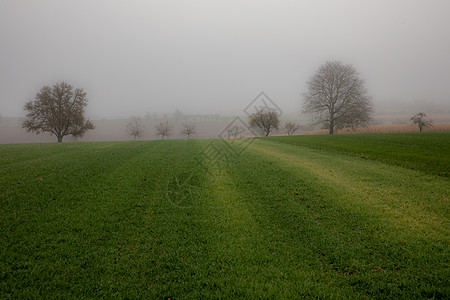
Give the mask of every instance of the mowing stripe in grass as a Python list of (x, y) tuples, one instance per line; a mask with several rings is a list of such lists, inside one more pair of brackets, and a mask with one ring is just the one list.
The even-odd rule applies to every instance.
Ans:
[[(390, 226), (389, 218), (380, 218), (381, 214), (376, 207), (364, 204), (364, 193), (356, 193), (338, 181), (325, 178), (321, 170), (321, 163), (337, 160), (333, 171), (339, 170), (341, 162), (338, 157), (329, 157), (330, 161), (316, 155), (311, 151), (296, 149), (301, 158), (283, 157), (283, 149), (276, 153), (272, 150), (267, 153), (266, 148), (257, 143), (252, 149), (262, 151), (262, 155), (245, 155), (245, 164), (251, 164), (253, 167), (242, 167), (235, 173), (237, 176), (244, 173), (245, 176), (237, 179), (241, 184), (248, 177), (257, 177), (258, 181), (252, 183), (262, 199), (267, 199), (260, 207), (272, 205), (276, 207), (269, 211), (273, 214), (272, 219), (279, 218), (279, 224), (283, 224), (282, 219), (289, 219), (292, 223), (293, 236), (297, 236), (295, 230), (301, 229), (301, 223), (309, 229), (305, 231), (312, 239), (311, 248), (323, 253), (339, 269), (359, 276), (352, 276), (352, 284), (361, 279), (360, 285), (369, 284), (362, 279), (379, 268), (391, 274), (380, 275), (372, 289), (365, 290), (373, 295), (400, 295), (407, 284), (411, 286), (415, 276), (427, 278), (437, 286), (422, 286), (422, 292), (426, 294), (431, 290), (441, 295), (448, 294), (448, 259), (446, 255), (449, 243), (448, 234), (448, 217), (439, 216), (438, 222), (444, 227), (434, 226), (430, 228), (415, 228), (406, 220), (393, 220), (397, 227)], [(293, 206), (286, 202), (288, 194), (294, 192), (292, 196), (299, 206)], [(445, 192), (449, 187), (443, 182), (440, 187), (440, 191), (444, 197), (436, 200), (441, 201), (445, 200)], [(287, 184), (289, 177), (299, 180), (297, 190), (290, 190), (296, 185)], [(420, 219), (421, 215), (412, 215), (419, 210), (412, 209), (409, 213), (412, 219)], [(305, 217), (303, 212), (305, 208), (309, 211), (307, 219), (313, 226), (304, 223)], [(371, 195), (384, 203), (383, 193)], [(275, 166), (282, 166), (289, 173), (282, 172)], [(428, 265), (434, 265), (436, 269), (430, 270)], [(266, 198), (264, 194), (270, 195), (275, 199)], [(368, 166), (361, 162), (361, 169)], [(332, 230), (332, 237), (325, 232)], [(257, 168), (258, 163), (266, 168)], [(256, 172), (265, 172), (257, 176)], [(255, 197), (250, 194), (248, 199)], [(405, 195), (411, 192), (405, 190)], [(276, 199), (275, 204), (269, 204)], [(394, 277), (397, 282), (391, 282)], [(387, 290), (387, 285), (393, 286)], [(245, 174), (242, 170), (249, 170)], [(290, 212), (285, 209), (291, 207)], [(427, 222), (421, 220), (422, 225)], [(417, 181), (413, 186), (418, 186)], [(268, 143), (263, 145), (269, 147)]]
[[(205, 203), (204, 178), (206, 170), (201, 167), (196, 158), (205, 143), (197, 141), (177, 141), (165, 146), (164, 152), (155, 157), (157, 164), (153, 168), (161, 171), (157, 179), (158, 190), (153, 192), (150, 200), (152, 209), (152, 215), (148, 222), (152, 232), (152, 237), (149, 242), (151, 249), (146, 258), (146, 272), (142, 279), (146, 281), (145, 294), (152, 298), (171, 297), (189, 297), (189, 295), (198, 295), (199, 290), (208, 290), (208, 266), (214, 265), (214, 261), (208, 254), (210, 250), (207, 237), (210, 232), (210, 225), (206, 220), (203, 208)], [(178, 198), (186, 194), (188, 198)]]
[(335, 136), (295, 136), (289, 137), (283, 136), (266, 138), (272, 141), (284, 144), (290, 144), (324, 151), (361, 157), (368, 159), (390, 164), (397, 165), (435, 175), (446, 177), (450, 177), (450, 132), (435, 132), (431, 133), (382, 134), (333, 135)]
[[(52, 156), (33, 164), (33, 168), (22, 169), (21, 163), (8, 167), (15, 176), (6, 176), (8, 180), (7, 184), (2, 184), (0, 196), (2, 200), (2, 205), (1, 209), (5, 224), (9, 224), (8, 218), (16, 218), (10, 223), (22, 226), (40, 216), (47, 210), (52, 208), (56, 209), (71, 207), (72, 209), (83, 208), (85, 204), (90, 205), (99, 205), (98, 194), (113, 189), (117, 184), (101, 181), (116, 169), (126, 166), (130, 158), (140, 153), (135, 151), (128, 151), (125, 144), (114, 150), (96, 152), (98, 145), (84, 148), (75, 155), (70, 152), (65, 152)], [(150, 148), (134, 149), (143, 152), (157, 146), (157, 144), (151, 144)], [(13, 228), (8, 226), (6, 228), (2, 226), (9, 233), (17, 231)], [(29, 211), (21, 216), (15, 213), (19, 211)]]
[[(160, 263), (164, 262), (172, 267), (159, 276), (155, 284), (155, 291), (167, 295), (184, 298), (214, 298), (226, 296), (227, 298), (266, 297), (289, 297), (330, 295), (326, 285), (317, 283), (318, 272), (309, 265), (310, 261), (305, 263), (304, 256), (310, 254), (308, 248), (298, 244), (288, 244), (278, 237), (277, 226), (260, 227), (258, 219), (260, 215), (249, 206), (241, 189), (228, 174), (228, 168), (222, 169), (214, 164), (209, 164), (210, 168), (203, 186), (204, 190), (195, 206), (173, 210), (172, 220), (175, 224), (169, 227), (181, 233), (175, 240), (165, 241), (164, 259)], [(171, 283), (166, 287), (161, 287), (161, 275)], [(278, 249), (285, 249), (287, 256), (280, 256)], [(173, 232), (166, 232), (166, 236), (174, 236)]]
[[(395, 167), (351, 157), (346, 158), (335, 154), (313, 151), (292, 146), (281, 148), (271, 142), (259, 141), (252, 149), (262, 152), (268, 156), (277, 158), (279, 164), (288, 167), (300, 167), (301, 172), (307, 172), (324, 182), (328, 183), (338, 191), (348, 191), (347, 197), (351, 197), (366, 209), (380, 208), (380, 215), (385, 217), (384, 222), (392, 222), (399, 226), (406, 227), (407, 231), (431, 227), (442, 234), (449, 231), (448, 220), (450, 213), (450, 186), (447, 179), (419, 173), (399, 167)], [(344, 198), (346, 204), (349, 199)], [(426, 234), (431, 234), (428, 230)]]
[(213, 221), (215, 237), (213, 240), (215, 244), (216, 253), (220, 258), (223, 270), (214, 277), (219, 290), (217, 296), (225, 294), (232, 297), (281, 298), (313, 296), (323, 296), (333, 294), (326, 284), (321, 284), (318, 279), (319, 275), (305, 258), (311, 254), (307, 246), (296, 242), (286, 243), (285, 237), (272, 222), (273, 220), (266, 219), (267, 223), (261, 222), (262, 214), (261, 209), (255, 209), (254, 205), (248, 201), (248, 187), (234, 180), (229, 168), (240, 167), (239, 160), (234, 160), (225, 171), (210, 179), (213, 189), (210, 194), (210, 217)]
[[(302, 297), (373, 298), (449, 297), (448, 181), (443, 178), (348, 156), (260, 139), (240, 156), (230, 157), (228, 165), (216, 165), (200, 154), (209, 141), (171, 141), (77, 144), (65, 146), (78, 150), (60, 153), (50, 146), (24, 145), (24, 156), (31, 164), (20, 163), (20, 154), (7, 165), (7, 172), (0, 173), (0, 242), (0, 297), (49, 297), (78, 298), (93, 297), (164, 298), (298, 298)], [(40, 159), (32, 159), (30, 152), (39, 151)], [(214, 144), (221, 150), (226, 150), (220, 140)]]
[[(152, 262), (148, 257), (161, 235), (154, 235), (155, 228), (159, 228), (163, 223), (154, 223), (152, 217), (154, 211), (159, 212), (162, 205), (168, 204), (165, 198), (169, 172), (160, 172), (169, 168), (174, 169), (188, 157), (190, 152), (183, 148), (184, 142), (165, 144), (157, 143), (138, 143), (115, 149), (114, 160), (104, 150), (95, 155), (91, 152), (81, 154), (76, 159), (80, 166), (74, 169), (66, 169), (56, 164), (49, 171), (56, 173), (32, 184), (44, 184), (48, 185), (36, 194), (29, 193), (34, 189), (28, 189), (24, 196), (12, 199), (2, 203), (2, 229), (5, 233), (1, 247), (3, 276), (2, 285), (10, 284), (19, 280), (22, 286), (14, 291), (16, 296), (47, 295), (58, 296), (107, 295), (111, 296), (120, 291), (128, 291), (127, 295), (131, 297), (148, 294), (149, 286), (153, 279), (149, 274), (154, 266), (150, 264), (145, 268), (140, 264)], [(58, 171), (72, 172), (70, 176), (59, 181)], [(61, 189), (61, 185), (67, 183), (75, 189)], [(40, 209), (35, 208), (38, 202), (44, 202)], [(17, 205), (18, 201), (28, 203), (25, 205)], [(92, 167), (98, 163), (100, 168)], [(59, 191), (53, 192), (55, 186)], [(185, 154), (180, 157), (184, 149)], [(68, 158), (61, 158), (62, 162)]]

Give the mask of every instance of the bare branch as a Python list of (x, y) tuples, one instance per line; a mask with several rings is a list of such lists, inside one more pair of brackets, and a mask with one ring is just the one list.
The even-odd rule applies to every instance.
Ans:
[(292, 121), (287, 121), (289, 122), (285, 123), (284, 127), (286, 130), (288, 135), (290, 136), (294, 134), (300, 127), (296, 122)]
[(366, 126), (372, 117), (373, 109), (371, 100), (367, 93), (364, 80), (360, 79), (358, 74), (354, 68), (350, 65), (344, 65), (338, 61), (330, 61), (322, 65), (313, 77), (311, 77), (307, 83), (308, 91), (304, 95), (304, 104), (303, 111), (313, 115), (316, 120), (325, 127), (329, 129), (330, 134), (333, 134), (334, 130), (349, 127), (353, 127)]
[(145, 126), (144, 125), (142, 118), (138, 116), (132, 116), (130, 119), (130, 120), (126, 127), (126, 132), (131, 136), (133, 136), (133, 140), (136, 140), (137, 137), (140, 138), (144, 135)]
[(180, 132), (188, 137), (186, 138), (189, 139), (191, 135), (196, 134), (196, 125), (191, 122), (185, 122), (181, 125), (183, 125), (183, 130)]
[(426, 127), (432, 127), (433, 122), (432, 120), (427, 118), (425, 113), (421, 112), (413, 116), (412, 116), (410, 120), (415, 124), (417, 124), (419, 127), (419, 131), (422, 132), (423, 128)]
[(34, 101), (30, 101), (25, 104), (24, 109), (28, 112), (26, 118), (22, 125), (27, 131), (39, 134), (42, 132), (49, 132), (57, 136), (58, 142), (62, 142), (63, 137), (67, 135), (72, 135), (76, 137), (82, 137), (88, 130), (95, 129), (94, 125), (90, 120), (86, 120), (84, 116), (84, 110), (87, 105), (86, 93), (81, 88), (74, 91), (71, 85), (64, 82), (58, 82), (51, 88), (45, 85), (37, 94)]
[(273, 129), (278, 129), (280, 121), (279, 120), (279, 116), (277, 111), (264, 107), (259, 109), (254, 113), (249, 116), (249, 123), (250, 127), (264, 131), (265, 136), (268, 136)]
[(169, 125), (168, 121), (161, 121), (163, 122), (159, 122), (155, 127), (155, 128), (157, 132), (156, 134), (160, 136), (163, 141), (164, 137), (166, 137), (170, 136), (172, 129), (173, 128)]

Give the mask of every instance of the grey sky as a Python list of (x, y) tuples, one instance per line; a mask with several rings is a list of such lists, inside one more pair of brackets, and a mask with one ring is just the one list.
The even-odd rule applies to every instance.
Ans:
[(177, 108), (186, 113), (210, 113), (239, 114), (260, 91), (264, 91), (287, 112), (299, 111), (306, 81), (325, 60), (336, 59), (353, 65), (367, 81), (367, 87), (375, 102), (426, 100), (450, 106), (450, 1), (285, 1), (238, 0), (215, 1), (210, 0), (190, 1), (77, 1), (45, 0), (35, 1), (1, 0), (0, 6), (0, 116), (23, 116), (23, 106), (43, 86), (64, 80), (87, 91), (89, 100), (88, 115), (92, 118), (122, 116), (159, 112), (171, 113)]

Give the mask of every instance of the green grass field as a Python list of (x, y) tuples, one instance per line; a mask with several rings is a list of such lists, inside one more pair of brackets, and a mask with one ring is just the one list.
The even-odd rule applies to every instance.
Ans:
[[(450, 228), (449, 224), (450, 192), (450, 133), (428, 133), (423, 134), (276, 137), (256, 139), (241, 155), (230, 154), (222, 140), (211, 140), (0, 145), (0, 298), (156, 298), (173, 297), (177, 299), (208, 298), (404, 298), (450, 298)], [(212, 148), (220, 155), (228, 152), (225, 158), (216, 160)], [(232, 146), (244, 151), (245, 143)]]

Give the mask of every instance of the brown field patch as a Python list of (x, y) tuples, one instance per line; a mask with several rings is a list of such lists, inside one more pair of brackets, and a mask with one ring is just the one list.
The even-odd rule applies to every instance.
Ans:
[[(354, 129), (355, 130), (348, 128), (335, 131), (335, 134), (363, 134), (386, 133), (412, 133), (419, 132), (418, 126), (413, 124), (394, 124), (392, 125), (376, 125)], [(440, 124), (435, 124), (431, 127), (427, 127), (423, 129), (423, 132), (445, 132), (450, 131), (450, 123), (438, 123)], [(324, 129), (320, 130), (306, 131), (300, 134), (304, 135), (325, 135), (329, 133), (328, 129)]]

